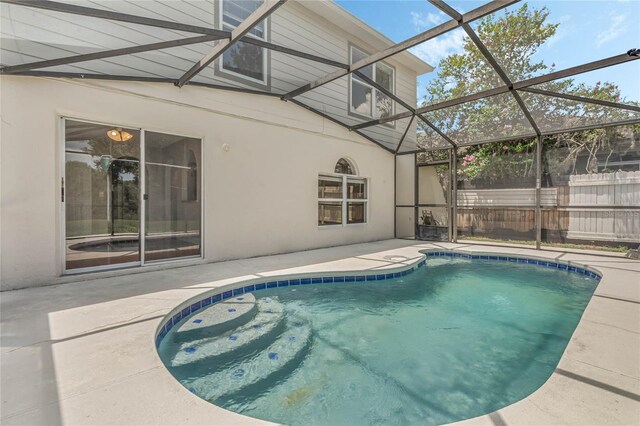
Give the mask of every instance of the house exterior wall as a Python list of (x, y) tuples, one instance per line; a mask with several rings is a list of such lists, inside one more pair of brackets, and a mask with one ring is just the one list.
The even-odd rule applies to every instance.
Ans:
[[(23, 6), (2, 4), (3, 41), (3, 62), (10, 65), (95, 52), (122, 47), (160, 42), (194, 36), (190, 33), (28, 8)], [(289, 1), (267, 18), (267, 40), (272, 43), (348, 64), (349, 60), (349, 46), (353, 45), (371, 54), (392, 44), (353, 28), (343, 28), (330, 21), (338, 6), (328, 2), (309, 2)], [(103, 73), (117, 75), (178, 78), (212, 49), (215, 42), (209, 42), (74, 64), (46, 68), (42, 71), (81, 73)], [(274, 51), (267, 50), (268, 62), (268, 87), (260, 87), (253, 83), (243, 83), (241, 77), (232, 78), (220, 72), (220, 58), (193, 78), (193, 82), (255, 89), (284, 94), (337, 70), (335, 67)], [(171, 7), (163, 2), (117, 1), (117, 10), (125, 13), (207, 27), (222, 28), (220, 0), (212, 0), (181, 4), (180, 8)], [(299, 100), (349, 125), (353, 125), (373, 119), (356, 117), (348, 113), (350, 77), (344, 77), (302, 95)], [(410, 53), (402, 53), (383, 61), (395, 70), (395, 94), (411, 105), (416, 105), (416, 60), (408, 60)], [(405, 118), (392, 125), (380, 125), (367, 128), (362, 131), (392, 149), (401, 137), (410, 120)], [(74, 4), (113, 10), (111, 2), (78, 1)], [(408, 140), (415, 140), (415, 125), (414, 121)], [(395, 113), (406, 112), (401, 106), (395, 105)]]
[[(273, 43), (282, 45), (344, 63), (349, 63), (349, 46), (353, 45), (369, 53), (373, 53), (387, 47), (371, 39), (361, 39), (314, 13), (297, 2), (289, 2), (271, 16), (271, 39)], [(336, 68), (272, 52), (272, 89), (286, 93), (336, 70)], [(322, 88), (311, 91), (300, 97), (300, 100), (351, 126), (368, 120), (355, 117), (348, 113), (349, 93), (349, 77), (343, 77), (328, 84)], [(395, 70), (395, 93), (398, 97), (411, 105), (416, 105), (417, 90), (416, 85), (416, 73), (395, 57), (383, 61)], [(364, 130), (367, 135), (391, 147), (399, 141), (410, 120), (399, 120), (394, 126), (375, 126)], [(395, 111), (399, 113), (407, 110), (396, 104)], [(416, 126), (415, 121), (412, 125), (414, 135)]]
[(415, 203), (415, 155), (401, 155), (396, 157), (396, 204), (400, 206), (412, 206), (410, 207), (396, 207), (396, 237), (401, 238), (413, 238), (415, 235), (415, 208), (413, 207)]
[[(60, 195), (63, 159), (62, 117), (72, 118), (203, 138), (204, 183), (203, 254), (206, 260), (217, 261), (384, 239), (393, 237), (393, 194), (394, 186), (393, 155), (337, 125), (295, 105), (273, 98), (187, 86), (180, 89), (169, 84), (51, 79), (2, 76), (0, 80), (2, 121), (0, 146), (1, 170), (0, 254), (1, 260), (0, 278), (2, 290), (49, 284), (62, 274), (64, 232)], [(317, 224), (317, 173), (332, 172), (336, 161), (346, 156), (355, 163), (360, 176), (369, 178), (368, 224), (319, 228)], [(227, 153), (221, 148), (225, 143), (231, 148)]]

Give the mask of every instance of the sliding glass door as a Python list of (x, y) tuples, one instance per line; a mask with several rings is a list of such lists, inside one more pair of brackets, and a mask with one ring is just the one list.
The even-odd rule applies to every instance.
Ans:
[[(143, 131), (136, 129), (90, 123), (66, 119), (65, 123), (64, 160), (64, 176), (61, 196), (64, 208), (65, 228), (65, 271), (80, 271), (137, 265), (149, 261), (201, 255), (201, 141), (197, 139)], [(142, 229), (145, 236), (141, 240)]]
[(140, 223), (139, 200), (140, 130), (119, 128), (75, 121), (65, 120), (65, 176), (63, 200), (65, 208), (66, 248), (66, 270), (82, 269), (140, 262), (139, 237)]
[(146, 224), (145, 229), (144, 254), (147, 261), (189, 256), (196, 256), (200, 254), (201, 216), (201, 172), (201, 141), (197, 139), (146, 131), (145, 136), (145, 180), (146, 194), (144, 198), (146, 203), (145, 214)]

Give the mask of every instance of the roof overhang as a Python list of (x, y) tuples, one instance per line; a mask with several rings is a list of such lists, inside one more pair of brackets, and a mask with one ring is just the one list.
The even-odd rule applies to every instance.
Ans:
[[(348, 29), (348, 32), (372, 45), (376, 50), (381, 50), (394, 45), (393, 41), (350, 13), (332, 0), (326, 0), (322, 1), (303, 1), (299, 3), (304, 7), (339, 27)], [(418, 57), (407, 51), (404, 51), (394, 56), (395, 59), (420, 75), (433, 71), (434, 67), (418, 58)]]

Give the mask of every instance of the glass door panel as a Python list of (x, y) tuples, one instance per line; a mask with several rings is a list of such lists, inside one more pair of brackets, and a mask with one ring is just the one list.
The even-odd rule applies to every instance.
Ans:
[(145, 136), (145, 242), (144, 250), (145, 262), (149, 261), (201, 255), (201, 202), (202, 198), (201, 177), (201, 140), (197, 139), (146, 131)]
[(140, 157), (140, 130), (120, 128), (70, 120), (65, 120), (65, 177), (63, 202), (65, 206), (65, 270), (72, 270), (86, 268), (95, 268), (140, 261), (139, 238), (139, 179)]

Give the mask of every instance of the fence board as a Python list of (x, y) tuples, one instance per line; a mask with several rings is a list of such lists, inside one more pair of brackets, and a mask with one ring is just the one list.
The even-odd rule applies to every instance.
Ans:
[[(543, 240), (580, 240), (610, 242), (640, 242), (640, 171), (577, 175), (571, 176), (568, 185), (550, 188), (542, 188), (541, 193)], [(535, 189), (503, 189), (459, 190), (457, 224), (461, 234), (483, 235), (496, 237), (523, 238), (530, 238), (530, 232), (535, 226)]]
[[(493, 189), (471, 190), (458, 190), (457, 193), (458, 206), (463, 207), (496, 207), (500, 206), (509, 207), (521, 206), (526, 207), (535, 207), (535, 188), (526, 188), (522, 189)], [(558, 203), (557, 199), (558, 197), (556, 188), (543, 188), (541, 191), (541, 204), (544, 206), (556, 206)]]
[[(640, 171), (627, 172), (603, 173), (570, 176), (569, 189), (570, 207), (584, 207), (578, 210), (572, 209), (569, 214), (568, 238), (607, 241), (634, 242), (640, 241)], [(610, 209), (598, 209), (588, 208), (593, 206), (602, 207), (610, 207)]]

